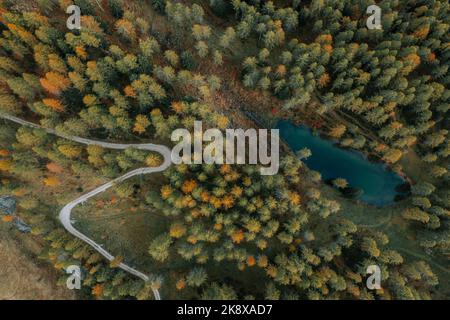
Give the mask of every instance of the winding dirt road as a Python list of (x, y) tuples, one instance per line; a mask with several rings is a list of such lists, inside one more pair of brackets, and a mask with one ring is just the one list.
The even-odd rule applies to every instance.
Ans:
[[(145, 144), (124, 144), (112, 143), (94, 140), (68, 135), (57, 133), (54, 129), (45, 128), (35, 124), (7, 114), (0, 113), (0, 118), (6, 119), (19, 124), (33, 128), (45, 130), (46, 132), (68, 140), (87, 145), (97, 145), (109, 149), (123, 150), (129, 148), (135, 148), (141, 150), (153, 151), (161, 154), (164, 159), (163, 163), (157, 167), (146, 167), (133, 170), (87, 193), (65, 205), (59, 213), (59, 219), (67, 231), (76, 237), (88, 244), (103, 256), (111, 262), (115, 257), (105, 250), (102, 246), (73, 227), (71, 219), (71, 211), (79, 204), (81, 204), (98, 194), (103, 192), (115, 185), (137, 175), (148, 174), (163, 171), (171, 165), (171, 152), (169, 148), (163, 145), (149, 143)], [(141, 272), (121, 262), (118, 267), (129, 273), (134, 275), (147, 282), (150, 278)], [(153, 289), (154, 299), (161, 300), (159, 290)]]

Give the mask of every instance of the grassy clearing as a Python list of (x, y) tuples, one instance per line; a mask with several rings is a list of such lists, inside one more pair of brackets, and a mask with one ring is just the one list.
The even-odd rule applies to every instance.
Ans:
[[(152, 263), (151, 259), (148, 253), (148, 247), (152, 239), (161, 233), (166, 229), (168, 221), (165, 217), (151, 208), (141, 200), (133, 197), (127, 198), (119, 198), (113, 189), (110, 189), (105, 192), (91, 199), (86, 204), (75, 207), (71, 217), (76, 221), (75, 227), (99, 243), (104, 244), (105, 249), (115, 256), (120, 255), (124, 257), (126, 263), (136, 267), (147, 273), (154, 271), (151, 267)], [(163, 181), (161, 174), (155, 174), (145, 177), (134, 177), (129, 182), (143, 182), (145, 186), (159, 191), (159, 185), (158, 181)]]
[(38, 300), (61, 299), (76, 299), (76, 293), (63, 287), (56, 286), (58, 276), (56, 271), (48, 264), (38, 259), (37, 256), (42, 248), (41, 244), (34, 236), (21, 234), (7, 223), (0, 223), (0, 234), (2, 234), (0, 241), (0, 300), (20, 300), (29, 299)]

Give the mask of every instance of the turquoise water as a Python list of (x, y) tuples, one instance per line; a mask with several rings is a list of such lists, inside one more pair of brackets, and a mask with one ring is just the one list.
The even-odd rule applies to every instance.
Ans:
[(378, 206), (384, 206), (393, 203), (397, 194), (396, 187), (404, 183), (404, 181), (398, 174), (386, 169), (385, 164), (369, 162), (362, 154), (355, 151), (342, 149), (334, 145), (333, 141), (323, 139), (318, 136), (313, 135), (309, 128), (302, 126), (296, 126), (290, 122), (285, 120), (278, 122), (277, 127), (280, 131), (280, 136), (295, 152), (305, 147), (311, 150), (312, 156), (303, 161), (312, 169), (320, 172), (324, 181), (329, 179), (340, 178), (346, 179), (351, 187), (356, 187), (362, 189), (363, 193), (358, 199), (370, 204)]

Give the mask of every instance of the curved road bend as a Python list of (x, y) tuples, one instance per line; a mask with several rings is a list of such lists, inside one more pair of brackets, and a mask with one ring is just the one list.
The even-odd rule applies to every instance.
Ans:
[[(87, 193), (65, 205), (59, 213), (59, 219), (67, 231), (76, 237), (87, 243), (108, 260), (112, 261), (114, 257), (93, 240), (88, 237), (73, 227), (71, 220), (71, 212), (78, 204), (83, 203), (96, 195), (105, 191), (116, 184), (138, 175), (147, 174), (163, 171), (171, 165), (171, 152), (169, 148), (165, 146), (151, 143), (145, 144), (125, 144), (111, 143), (89, 139), (57, 133), (54, 129), (44, 128), (38, 125), (10, 115), (4, 114), (0, 112), (0, 118), (6, 119), (25, 126), (44, 130), (48, 133), (58, 136), (65, 139), (87, 145), (97, 145), (105, 148), (123, 150), (131, 147), (137, 149), (157, 152), (163, 155), (164, 161), (159, 167), (151, 167), (135, 169)], [(129, 273), (134, 275), (145, 281), (149, 281), (149, 277), (141, 272), (121, 262), (118, 267)], [(162, 300), (158, 290), (152, 288), (155, 300)]]

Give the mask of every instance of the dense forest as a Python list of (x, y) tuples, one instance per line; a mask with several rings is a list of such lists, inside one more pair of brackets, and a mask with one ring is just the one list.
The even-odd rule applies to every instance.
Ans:
[[(241, 0), (181, 1), (65, 0), (7, 1), (0, 1), (0, 111), (55, 130), (59, 133), (108, 141), (157, 142), (172, 147), (171, 132), (180, 127), (193, 130), (194, 120), (202, 120), (205, 127), (225, 129), (262, 126), (246, 116), (247, 108), (265, 120), (284, 118), (311, 126), (320, 135), (334, 139), (343, 147), (358, 150), (374, 160), (384, 162), (409, 181), (408, 196), (400, 200), (394, 215), (400, 231), (408, 233), (408, 240), (418, 244), (415, 256), (400, 251), (382, 228), (370, 228), (344, 216), (339, 189), (346, 187), (346, 180), (336, 179), (331, 193), (319, 174), (303, 163), (310, 154), (306, 149), (296, 154), (283, 147), (279, 174), (263, 177), (255, 165), (173, 165), (156, 180), (149, 176), (117, 184), (112, 202), (132, 200), (163, 216), (167, 223), (147, 245), (151, 272), (147, 283), (116, 267), (127, 258), (119, 255), (110, 263), (85, 243), (66, 232), (55, 216), (63, 205), (104, 182), (141, 167), (156, 167), (163, 161), (160, 154), (131, 148), (121, 151), (81, 145), (50, 134), (0, 119), (0, 195), (14, 195), (18, 200), (19, 214), (32, 228), (31, 234), (43, 247), (39, 257), (61, 271), (61, 285), (66, 285), (65, 267), (75, 264), (83, 266), (82, 295), (103, 299), (153, 299), (152, 289), (161, 289), (163, 298), (206, 299), (416, 299), (449, 298), (449, 287), (434, 266), (445, 260), (443, 275), (448, 277), (450, 188), (449, 177), (449, 109), (450, 97), (448, 68), (450, 64), (449, 2), (435, 0), (377, 1), (382, 11), (382, 30), (366, 29), (366, 8), (375, 1), (362, 0), (261, 1)], [(367, 266), (379, 265), (382, 272), (382, 289), (370, 290), (365, 286)], [(66, 8), (75, 3), (82, 12), (80, 30), (66, 29)], [(12, 220), (4, 215), (2, 224)]]

